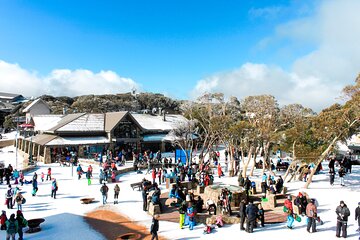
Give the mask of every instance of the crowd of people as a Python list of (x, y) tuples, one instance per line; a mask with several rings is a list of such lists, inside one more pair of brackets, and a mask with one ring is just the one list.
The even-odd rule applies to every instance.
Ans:
[[(146, 151), (142, 154), (132, 154), (136, 166), (135, 171), (140, 171), (136, 168), (145, 162), (152, 181), (144, 179), (141, 184), (144, 211), (148, 211), (150, 201), (153, 205), (159, 205), (161, 212), (164, 206), (161, 200), (161, 190), (159, 186), (167, 182), (174, 183), (169, 192), (169, 198), (174, 198), (176, 207), (179, 213), (179, 227), (189, 226), (192, 231), (196, 225), (196, 218), (197, 214), (205, 212), (216, 215), (216, 221), (215, 226), (220, 227), (224, 226), (223, 215), (233, 215), (232, 202), (232, 192), (226, 188), (222, 189), (217, 202), (209, 198), (205, 203), (201, 196), (195, 196), (193, 192), (183, 186), (182, 182), (187, 181), (199, 186), (208, 186), (212, 184), (215, 173), (220, 179), (225, 174), (219, 161), (220, 153), (213, 151), (207, 161), (188, 165), (179, 160), (174, 161), (170, 158), (163, 158), (160, 151), (154, 153)], [(1, 229), (7, 231), (7, 238), (13, 238), (17, 233), (22, 240), (22, 230), (27, 224), (22, 212), (22, 205), (26, 202), (17, 185), (32, 184), (32, 195), (36, 196), (39, 185), (37, 173), (35, 171), (31, 180), (26, 180), (22, 171), (18, 171), (10, 165), (5, 168), (0, 168), (0, 183), (6, 183), (8, 187), (5, 196), (7, 209), (11, 209), (17, 204), (17, 214), (12, 214), (8, 219), (4, 210), (1, 216)], [(255, 203), (251, 197), (256, 191), (256, 184), (247, 177), (243, 177), (240, 172), (238, 179), (239, 186), (243, 187), (247, 197), (241, 201), (239, 206), (240, 230), (252, 233), (257, 226), (265, 227), (265, 216), (262, 204)], [(318, 216), (317, 203), (315, 199), (308, 199), (304, 193), (299, 192), (297, 196), (288, 196), (284, 203), (284, 211), (287, 215), (287, 221), (286, 226), (291, 229), (300, 216), (306, 216), (306, 228), (309, 233), (315, 233), (317, 225), (322, 221)], [(121, 159), (125, 158), (127, 153), (122, 152), (112, 156), (111, 151), (106, 160), (102, 161), (99, 176), (100, 189), (103, 204), (107, 204), (109, 191), (108, 182), (116, 182), (116, 175)], [(261, 177), (260, 187), (262, 199), (266, 199), (269, 194), (281, 194), (284, 182), (281, 176), (277, 176), (265, 172)], [(336, 237), (347, 237), (347, 224), (350, 214), (350, 210), (342, 200), (335, 211), (337, 215)], [(56, 179), (52, 177), (52, 170), (48, 168), (46, 174), (41, 171), (41, 182), (51, 181), (51, 195), (55, 200), (58, 187)], [(90, 164), (85, 172), (82, 165), (78, 163), (76, 171), (79, 181), (84, 173), (89, 186), (92, 185), (93, 169)], [(339, 163), (339, 170), (340, 184), (344, 185), (343, 176), (351, 173), (351, 162), (345, 159)], [(159, 215), (154, 215), (151, 229), (152, 239), (158, 239), (157, 233), (159, 229)], [(334, 183), (336, 161), (332, 159), (329, 163), (330, 184)], [(114, 195), (114, 204), (119, 204), (120, 185), (116, 183), (113, 189)], [(360, 201), (355, 211), (355, 218), (358, 222), (358, 232), (360, 228)], [(211, 233), (214, 225), (207, 225), (203, 233)], [(227, 159), (229, 153), (225, 154)], [(13, 188), (11, 184), (17, 186)]]

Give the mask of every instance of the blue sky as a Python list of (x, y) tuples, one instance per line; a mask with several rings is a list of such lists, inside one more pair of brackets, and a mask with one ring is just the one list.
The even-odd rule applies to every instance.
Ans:
[[(0, 60), (7, 64), (15, 64), (17, 68), (41, 82), (54, 83), (55, 89), (48, 86), (44, 90), (56, 95), (71, 95), (73, 90), (61, 88), (62, 84), (71, 84), (79, 76), (83, 77), (81, 70), (87, 70), (89, 75), (97, 77), (82, 80), (82, 84), (96, 85), (98, 80), (91, 80), (104, 77), (101, 71), (111, 71), (120, 82), (125, 78), (129, 87), (132, 83), (143, 91), (159, 92), (174, 97), (184, 99), (193, 96), (201, 82), (209, 83), (213, 77), (220, 78), (220, 82), (223, 77), (254, 64), (258, 67), (275, 68), (291, 76), (296, 61), (321, 48), (321, 39), (311, 36), (303, 36), (297, 32), (288, 34), (290, 25), (308, 19), (316, 18), (328, 4), (323, 1), (302, 0), (272, 1), (268, 0), (228, 1), (93, 1), (49, 1), (45, 0), (33, 1), (2, 0), (0, 4)], [(97, 87), (83, 92), (102, 93)], [(6, 84), (0, 71), (1, 83)], [(227, 90), (214, 88), (208, 91)], [(121, 92), (128, 89), (119, 87)]]

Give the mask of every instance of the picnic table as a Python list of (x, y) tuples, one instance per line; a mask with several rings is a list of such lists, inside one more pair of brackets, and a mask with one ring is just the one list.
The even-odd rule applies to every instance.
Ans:
[(134, 183), (130, 184), (131, 187), (134, 191), (135, 187), (136, 189), (137, 187), (139, 192), (142, 188), (142, 182), (136, 182), (138, 183)]

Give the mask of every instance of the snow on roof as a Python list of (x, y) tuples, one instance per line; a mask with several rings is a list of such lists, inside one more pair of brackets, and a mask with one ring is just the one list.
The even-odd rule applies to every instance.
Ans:
[(30, 109), (34, 106), (40, 103), (44, 104), (46, 106), (50, 109), (50, 108), (47, 103), (40, 98), (39, 98), (35, 100), (24, 109), (23, 112), (25, 113), (29, 112)]
[(0, 92), (0, 98), (4, 99), (8, 99), (10, 100), (15, 98), (19, 96), (23, 96), (19, 94), (14, 94), (10, 93)]
[(59, 120), (58, 124), (48, 130), (49, 132), (53, 132), (64, 126), (69, 123), (78, 118), (81, 116), (85, 115), (85, 113), (75, 113), (77, 114), (72, 114), (64, 115), (60, 121)]
[(64, 116), (65, 115), (60, 115), (51, 114), (47, 115), (38, 115), (33, 117), (34, 124), (35, 126), (34, 131), (46, 131), (52, 128), (58, 124)]
[(165, 121), (163, 121), (163, 116), (159, 115), (139, 114), (132, 114), (132, 115), (142, 128), (148, 131), (169, 131), (173, 129), (181, 123), (187, 122), (188, 120), (184, 117), (181, 115), (170, 114), (165, 116)]
[(104, 131), (105, 125), (105, 119), (104, 114), (84, 114), (63, 126), (57, 129), (56, 132), (78, 132), (93, 131), (100, 132)]
[(64, 146), (83, 145), (87, 145), (104, 144), (109, 143), (109, 139), (105, 138), (107, 137), (99, 136), (95, 136), (91, 137), (57, 137), (47, 143), (46, 142), (46, 146)]

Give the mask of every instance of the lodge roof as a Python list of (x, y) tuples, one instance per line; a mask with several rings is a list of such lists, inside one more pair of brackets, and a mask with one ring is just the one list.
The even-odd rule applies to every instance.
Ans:
[(120, 112), (110, 112), (105, 114), (105, 130), (106, 132), (110, 132), (119, 122), (120, 121), (126, 116), (128, 112), (126, 111), (122, 111)]
[(23, 96), (19, 94), (14, 94), (10, 93), (0, 92), (0, 98), (4, 99), (8, 99), (11, 100), (15, 98), (20, 96), (21, 97)]
[(32, 108), (36, 105), (40, 103), (42, 103), (50, 109), (49, 105), (44, 101), (40, 98), (39, 98), (35, 100), (24, 109), (23, 112), (25, 113), (29, 112), (31, 108)]

